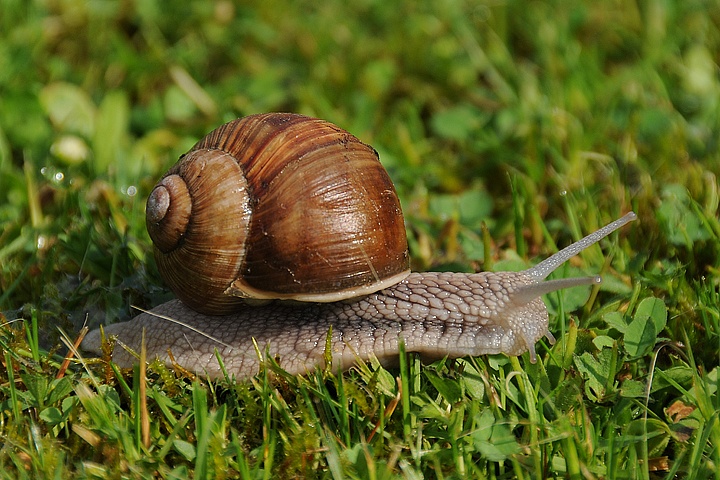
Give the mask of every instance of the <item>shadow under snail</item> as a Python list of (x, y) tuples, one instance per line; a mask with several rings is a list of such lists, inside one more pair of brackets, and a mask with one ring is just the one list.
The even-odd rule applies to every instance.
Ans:
[[(601, 282), (600, 276), (543, 281), (554, 269), (576, 254), (637, 217), (631, 212), (532, 267), (521, 272), (444, 273), (410, 273), (407, 241), (401, 208), (394, 187), (374, 150), (349, 133), (325, 121), (294, 114), (272, 113), (250, 116), (227, 123), (204, 137), (168, 171), (151, 193), (147, 203), (146, 222), (162, 277), (178, 297), (130, 320), (105, 327), (104, 334), (118, 337), (112, 359), (123, 368), (136, 363), (144, 330), (148, 359), (158, 357), (170, 364), (171, 356), (184, 368), (213, 378), (222, 374), (216, 355), (222, 359), (229, 374), (245, 378), (257, 374), (266, 352), (290, 373), (305, 373), (324, 364), (329, 331), (333, 369), (346, 369), (357, 361), (374, 357), (389, 364), (397, 358), (401, 339), (407, 351), (434, 358), (503, 353), (516, 356), (528, 351), (532, 362), (536, 361), (535, 343), (544, 336), (553, 344), (554, 338), (548, 330), (548, 312), (540, 296), (559, 289)], [(95, 329), (83, 340), (83, 349), (101, 353), (101, 332)]]

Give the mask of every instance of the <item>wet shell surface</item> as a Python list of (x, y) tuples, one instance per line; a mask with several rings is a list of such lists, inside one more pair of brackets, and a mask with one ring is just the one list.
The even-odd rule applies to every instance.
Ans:
[(208, 314), (225, 314), (249, 300), (289, 299), (313, 302), (330, 302), (365, 295), (397, 283), (409, 274), (409, 259), (402, 210), (393, 185), (374, 149), (331, 123), (296, 114), (263, 114), (242, 118), (219, 127), (200, 141), (169, 170), (150, 194), (147, 205), (147, 227), (155, 246), (155, 257), (163, 278), (181, 300), (196, 311)]

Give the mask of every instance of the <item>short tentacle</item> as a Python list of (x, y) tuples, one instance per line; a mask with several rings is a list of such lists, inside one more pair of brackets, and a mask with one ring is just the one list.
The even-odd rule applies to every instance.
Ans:
[(596, 276), (586, 277), (565, 278), (546, 281), (542, 281), (522, 286), (513, 292), (513, 302), (519, 304), (527, 303), (543, 295), (559, 290), (578, 286), (600, 284), (602, 281), (601, 276), (597, 275)]

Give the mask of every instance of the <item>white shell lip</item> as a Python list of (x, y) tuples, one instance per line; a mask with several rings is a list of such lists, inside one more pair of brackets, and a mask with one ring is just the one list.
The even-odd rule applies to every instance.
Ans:
[(331, 292), (314, 293), (312, 292), (283, 294), (275, 292), (270, 292), (257, 289), (245, 283), (240, 279), (235, 280), (225, 292), (225, 294), (236, 297), (261, 300), (265, 299), (270, 300), (276, 299), (281, 300), (293, 300), (301, 302), (327, 303), (346, 300), (371, 294), (398, 284), (410, 274), (410, 269), (384, 279), (369, 284)]

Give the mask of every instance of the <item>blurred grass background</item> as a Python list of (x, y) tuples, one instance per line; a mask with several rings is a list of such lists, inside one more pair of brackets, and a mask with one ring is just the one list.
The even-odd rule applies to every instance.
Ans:
[(0, 19), (0, 308), (8, 318), (37, 318), (50, 338), (56, 324), (73, 333), (86, 318), (93, 325), (132, 316), (130, 304), (149, 307), (169, 297), (156, 273), (144, 224), (144, 200), (158, 177), (204, 134), (235, 117), (266, 111), (292, 111), (330, 120), (376, 148), (395, 183), (405, 209), (414, 269), (477, 270), (518, 254), (525, 259), (543, 256), (633, 208), (640, 218), (620, 260), (624, 273), (604, 287), (605, 296), (656, 294), (670, 310), (667, 339), (691, 343), (707, 372), (718, 366), (717, 339), (708, 332), (704, 314), (716, 322), (720, 254), (717, 177), (720, 172), (720, 4), (709, 1), (479, 1), (311, 2), (153, 1), (3, 0)]
[[(499, 243), (512, 233), (512, 189), (522, 199), (521, 220), (534, 255), (543, 247), (538, 218), (561, 222), (569, 197), (584, 214), (608, 219), (636, 204), (657, 255), (681, 253), (700, 275), (705, 265), (717, 265), (717, 251), (703, 252), (703, 259), (675, 249), (696, 251), (695, 241), (708, 239), (702, 233), (674, 231), (679, 212), (693, 202), (711, 212), (717, 204), (719, 89), (717, 70), (719, 8), (711, 2), (491, 2), (398, 2), (316, 3), (142, 2), (9, 1), (4, 3), (0, 49), (0, 219), (4, 227), (0, 241), (0, 308), (8, 309), (57, 297), (43, 290), (52, 284), (71, 297), (80, 284), (101, 288), (99, 313), (122, 317), (105, 304), (127, 309), (126, 289), (147, 291), (144, 268), (153, 268), (143, 224), (144, 198), (159, 175), (204, 134), (231, 118), (264, 111), (293, 111), (331, 120), (377, 148), (399, 191), (407, 214), (415, 268), (422, 270), (445, 264), (466, 265), (483, 257), (478, 225), (484, 220)], [(680, 208), (661, 204), (666, 198), (677, 199)], [(661, 239), (655, 224), (661, 219), (666, 237)]]

